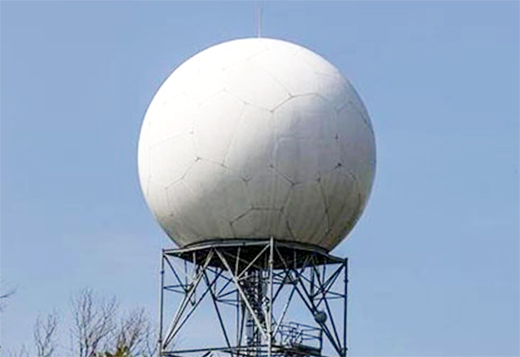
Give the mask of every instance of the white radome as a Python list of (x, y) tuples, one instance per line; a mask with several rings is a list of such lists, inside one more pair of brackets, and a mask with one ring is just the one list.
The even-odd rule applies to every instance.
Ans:
[(312, 244), (330, 250), (346, 237), (360, 216), (366, 204), (375, 175), (375, 139), (369, 116), (361, 100), (351, 85), (334, 66), (318, 55), (298, 45), (275, 39), (252, 38), (231, 41), (214, 46), (199, 53), (185, 62), (169, 76), (155, 95), (146, 113), (140, 135), (138, 153), (139, 178), (146, 202), (169, 237), (181, 247), (210, 239), (269, 238)]

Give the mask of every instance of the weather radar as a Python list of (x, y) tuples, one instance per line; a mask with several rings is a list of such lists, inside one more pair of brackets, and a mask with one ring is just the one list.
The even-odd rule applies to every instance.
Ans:
[[(159, 349), (162, 356), (225, 354), (235, 356), (347, 356), (346, 338), (347, 260), (329, 254), (351, 231), (365, 208), (374, 179), (376, 160), (374, 132), (367, 110), (354, 88), (338, 69), (322, 57), (302, 46), (276, 39), (249, 38), (230, 41), (208, 48), (184, 62), (166, 79), (155, 95), (145, 115), (138, 144), (138, 165), (141, 188), (148, 206), (165, 232), (179, 247), (164, 250), (162, 259), (161, 319)], [(210, 301), (222, 340), (222, 345), (181, 347), (178, 341), (187, 341), (181, 335), (203, 301)], [(173, 291), (181, 298), (168, 329), (163, 326), (169, 304), (166, 299)], [(182, 261), (180, 265), (171, 264), (174, 259)]]

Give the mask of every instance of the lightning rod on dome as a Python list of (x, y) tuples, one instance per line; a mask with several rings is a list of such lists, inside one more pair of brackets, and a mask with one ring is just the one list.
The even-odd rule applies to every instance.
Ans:
[(262, 25), (263, 9), (263, 5), (262, 1), (258, 0), (256, 4), (256, 28), (257, 36), (258, 38), (262, 37)]

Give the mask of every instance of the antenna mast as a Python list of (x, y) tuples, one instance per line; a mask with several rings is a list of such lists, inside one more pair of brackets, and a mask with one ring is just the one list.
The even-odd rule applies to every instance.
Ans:
[(256, 12), (257, 14), (256, 19), (257, 25), (256, 27), (257, 37), (262, 37), (262, 32), (261, 34), (262, 28), (262, 17), (263, 9), (262, 2), (260, 1), (258, 1), (256, 5)]

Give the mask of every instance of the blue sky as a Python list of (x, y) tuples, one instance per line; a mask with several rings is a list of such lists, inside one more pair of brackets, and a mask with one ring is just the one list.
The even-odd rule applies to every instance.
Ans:
[[(333, 62), (355, 85), (369, 109), (376, 133), (378, 152), (376, 181), (367, 210), (350, 237), (332, 253), (350, 258), (349, 344), (351, 356), (518, 356), (519, 348), (519, 2), (404, 2), (344, 2), (263, 2), (263, 36), (285, 39), (308, 47)], [(87, 285), (104, 294), (118, 296), (123, 308), (145, 306), (153, 316), (157, 316), (159, 249), (172, 246), (154, 221), (143, 200), (138, 183), (136, 163), (137, 139), (143, 115), (158, 86), (179, 64), (202, 49), (229, 39), (255, 36), (255, 2), (98, 2), (2, 2), (0, 20), (1, 124), (1, 283), (18, 289), (1, 316), (1, 346), (13, 350), (32, 337), (32, 325), (37, 315), (59, 309), (65, 321), (71, 295)], [(68, 347), (67, 329), (63, 326), (61, 348)]]

